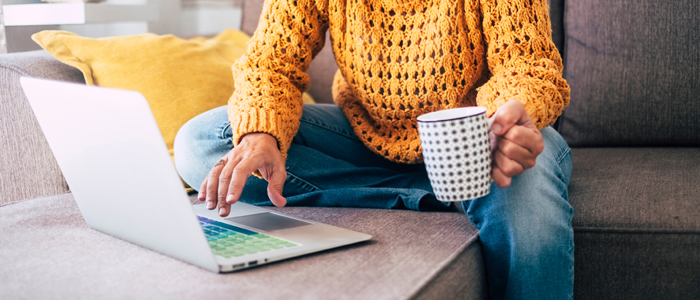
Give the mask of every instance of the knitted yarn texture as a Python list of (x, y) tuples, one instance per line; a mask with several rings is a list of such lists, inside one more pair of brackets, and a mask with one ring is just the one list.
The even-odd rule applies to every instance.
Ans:
[(244, 134), (263, 131), (276, 137), (284, 157), (299, 126), (302, 109), (301, 93), (308, 89), (310, 82), (306, 71), (312, 59), (324, 46), (326, 30), (330, 30), (332, 47), (339, 69), (334, 81), (333, 92), (334, 101), (341, 107), (357, 135), (369, 149), (390, 160), (403, 163), (422, 163), (421, 148), (415, 118), (424, 113), (458, 107), (478, 105), (487, 108), (489, 117), (503, 104), (512, 99), (520, 100), (540, 129), (552, 124), (569, 102), (569, 86), (562, 77), (562, 60), (552, 41), (546, 0), (317, 0), (267, 0), (257, 30), (249, 43), (248, 53), (236, 62), (233, 68), (236, 89), (229, 103), (229, 114), (236, 144)]

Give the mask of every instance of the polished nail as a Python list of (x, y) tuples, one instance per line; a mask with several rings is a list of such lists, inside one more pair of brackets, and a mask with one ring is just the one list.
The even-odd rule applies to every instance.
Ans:
[(220, 207), (219, 211), (219, 215), (222, 216), (226, 214), (226, 208), (224, 207)]
[(213, 209), (215, 207), (215, 203), (212, 201), (208, 202), (207, 201), (206, 207), (209, 209)]

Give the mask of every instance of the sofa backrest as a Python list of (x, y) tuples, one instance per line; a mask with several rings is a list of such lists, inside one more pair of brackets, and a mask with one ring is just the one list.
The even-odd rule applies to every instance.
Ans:
[(60, 62), (45, 51), (35, 51), (0, 55), (0, 206), (30, 198), (60, 194), (69, 191), (59, 167), (19, 84), (19, 77), (24, 76), (46, 78), (71, 82), (85, 83), (81, 71)]
[(564, 76), (571, 88), (571, 101), (559, 120), (558, 130), (571, 146), (700, 146), (700, 48), (700, 3), (696, 0), (582, 0), (570, 1), (560, 0), (564, 2), (563, 17), (565, 71)]

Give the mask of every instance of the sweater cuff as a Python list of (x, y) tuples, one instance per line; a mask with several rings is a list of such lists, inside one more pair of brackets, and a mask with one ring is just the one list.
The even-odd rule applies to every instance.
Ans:
[[(492, 116), (500, 106), (511, 100), (518, 100), (522, 102), (526, 111), (540, 130), (553, 124), (560, 115), (562, 111), (569, 103), (569, 88), (566, 82), (556, 70), (541, 68), (537, 70), (531, 69), (521, 75), (511, 71), (495, 74), (488, 82), (478, 89), (477, 105), (487, 108), (488, 117)], [(531, 76), (533, 72), (537, 76)]]
[(283, 113), (278, 109), (272, 108), (259, 108), (243, 110), (229, 107), (229, 118), (231, 122), (232, 132), (232, 138), (234, 147), (238, 145), (245, 134), (254, 133), (266, 133), (271, 135), (277, 140), (279, 149), (285, 161), (287, 157), (287, 152), (290, 146), (292, 137), (298, 129), (299, 124), (298, 120), (295, 122), (289, 119), (290, 116)]

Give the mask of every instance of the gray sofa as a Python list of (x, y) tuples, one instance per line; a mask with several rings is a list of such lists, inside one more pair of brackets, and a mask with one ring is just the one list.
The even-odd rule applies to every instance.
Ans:
[[(700, 7), (695, 0), (579, 1), (552, 0), (550, 4), (554, 40), (565, 60), (565, 76), (571, 87), (571, 103), (555, 126), (572, 147), (574, 164), (569, 191), (570, 201), (575, 210), (575, 299), (697, 299), (700, 294), (700, 100)], [(144, 249), (87, 228), (17, 82), (21, 75), (82, 83), (80, 71), (59, 63), (44, 51), (0, 55), (0, 266), (0, 299), (146, 298), (327, 299), (485, 299), (487, 291), (478, 233), (466, 216), (456, 213), (338, 208), (287, 207), (274, 209), (290, 215), (337, 225), (373, 235), (373, 241), (231, 274), (218, 275)], [(320, 102), (330, 102), (330, 82), (336, 66), (327, 46), (308, 70), (312, 78), (311, 94)], [(244, 31), (254, 31), (262, 3), (256, 0), (244, 1)]]

